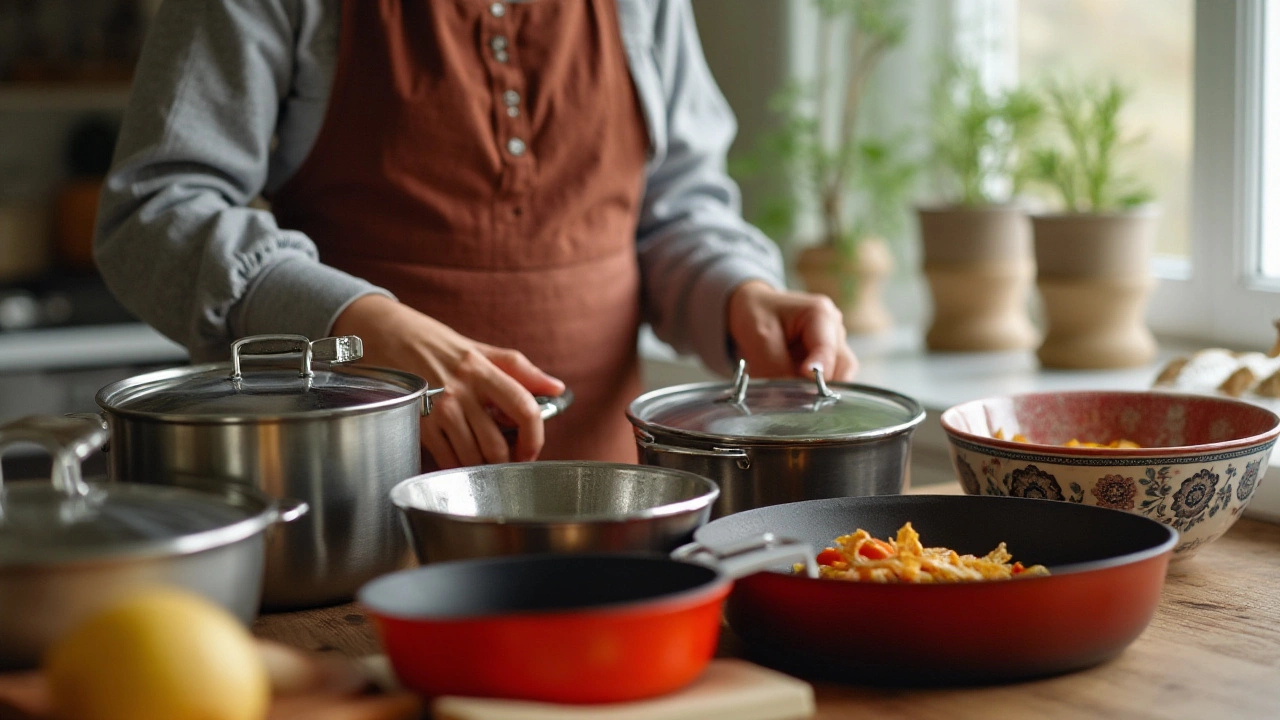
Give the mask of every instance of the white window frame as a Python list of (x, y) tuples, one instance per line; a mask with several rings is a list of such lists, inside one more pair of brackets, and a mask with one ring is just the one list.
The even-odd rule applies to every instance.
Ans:
[[(1278, 153), (1276, 148), (1263, 145), (1266, 52), (1280, 59), (1280, 49), (1263, 47), (1269, 26), (1273, 43), (1280, 43), (1280, 5), (1272, 7), (1268, 17), (1266, 0), (1196, 0), (1194, 26), (1193, 146), (1190, 206), (1190, 259), (1157, 257), (1152, 268), (1159, 281), (1149, 301), (1147, 321), (1156, 334), (1202, 345), (1219, 345), (1241, 350), (1269, 348), (1275, 339), (1272, 323), (1280, 318), (1280, 282), (1261, 276), (1261, 232), (1280, 233), (1280, 187), (1271, 188), (1271, 210), (1263, 203), (1263, 152)], [(1016, 33), (1017, 4), (1009, 0), (964, 0), (952, 7), (954, 51), (984, 67), (984, 76), (998, 84), (1010, 78), (1002, 69), (1016, 62), (1016, 43), (966, 42), (967, 37), (990, 38), (993, 27)], [(1272, 96), (1269, 113), (1280, 113), (1280, 101)], [(1272, 91), (1280, 95), (1280, 78), (1272, 78)], [(1280, 61), (1272, 60), (1273, 72), (1280, 73)], [(1280, 169), (1270, 174), (1280, 178)]]
[(1280, 317), (1280, 286), (1261, 277), (1262, 192), (1265, 0), (1198, 0), (1195, 7), (1194, 134), (1191, 203), (1191, 254), (1189, 262), (1158, 260), (1155, 270), (1160, 280), (1149, 305), (1148, 322), (1157, 333), (1244, 350), (1269, 348), (1275, 339), (1271, 324)]

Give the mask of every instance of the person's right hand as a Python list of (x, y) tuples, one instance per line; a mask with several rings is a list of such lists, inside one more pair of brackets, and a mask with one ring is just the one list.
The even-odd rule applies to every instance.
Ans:
[[(443, 387), (445, 391), (434, 399), (432, 413), (422, 419), (421, 441), (442, 469), (483, 464), (535, 460), (544, 444), (544, 429), (535, 395), (561, 395), (565, 384), (541, 371), (518, 351), (491, 346), (471, 340), (438, 321), (383, 295), (366, 295), (354, 301), (335, 319), (332, 334), (360, 336), (365, 347), (364, 362), (408, 371), (426, 379), (430, 387)], [(515, 448), (509, 448), (494, 413), (501, 413), (518, 427)]]

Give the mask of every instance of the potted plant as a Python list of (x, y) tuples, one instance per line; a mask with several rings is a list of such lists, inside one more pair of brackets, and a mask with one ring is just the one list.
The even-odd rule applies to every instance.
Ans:
[[(879, 296), (883, 281), (893, 269), (893, 257), (884, 238), (897, 229), (917, 172), (917, 164), (906, 157), (906, 144), (898, 139), (872, 138), (859, 131), (858, 113), (869, 82), (886, 53), (903, 41), (907, 22), (895, 0), (815, 0), (822, 20), (816, 48), (818, 76), (812, 84), (792, 84), (775, 97), (773, 107), (783, 118), (779, 129), (765, 138), (753, 154), (736, 163), (737, 172), (757, 172), (768, 166), (783, 169), (795, 182), (789, 192), (769, 202), (757, 223), (775, 238), (785, 238), (795, 227), (800, 213), (811, 212), (818, 218), (818, 239), (799, 252), (795, 266), (807, 290), (828, 295), (842, 309), (847, 330), (853, 334), (874, 333), (888, 328), (892, 321)], [(839, 83), (828, 75), (836, 65), (833, 55), (836, 33), (848, 27), (847, 56)]]
[(1027, 314), (1027, 301), (1035, 275), (1029, 223), (1024, 209), (1014, 202), (1026, 177), (1027, 144), (1043, 118), (1043, 105), (1035, 94), (1025, 89), (989, 90), (972, 67), (950, 64), (935, 88), (931, 122), (932, 163), (945, 200), (941, 205), (918, 208), (923, 254), (923, 265), (933, 301), (933, 317), (925, 339), (931, 350), (978, 351), (1029, 349), (1040, 339)]
[(1123, 134), (1119, 119), (1131, 93), (1114, 80), (1094, 85), (1051, 85), (1046, 92), (1047, 112), (1058, 133), (1057, 144), (1034, 151), (1031, 168), (1034, 178), (1054, 191), (1062, 207), (1059, 213), (1033, 215), (1032, 220), (1038, 287), (1044, 302), (1046, 333), (1037, 353), (1043, 366), (1066, 368), (1111, 368), (1141, 365), (1154, 359), (1156, 343), (1145, 323), (1145, 303), (1155, 282), (1149, 269), (1158, 217), (1149, 188), (1120, 168), (1121, 155), (1141, 141), (1141, 136)]

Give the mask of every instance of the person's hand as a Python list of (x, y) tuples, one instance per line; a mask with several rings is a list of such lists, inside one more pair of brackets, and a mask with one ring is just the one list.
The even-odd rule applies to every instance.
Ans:
[[(368, 295), (355, 300), (339, 316), (331, 329), (334, 335), (356, 335), (364, 341), (364, 360), (371, 364), (401, 369), (424, 377), (431, 387), (443, 387), (445, 391), (434, 399), (432, 413), (422, 419), (422, 442), (441, 469), (492, 463), (535, 460), (544, 444), (544, 429), (535, 395), (558, 395), (564, 392), (564, 384), (540, 370), (518, 351), (490, 346), (464, 337), (439, 321), (382, 295)], [(494, 415), (503, 416), (517, 427), (517, 440), (512, 452)]]
[(835, 381), (852, 381), (858, 366), (857, 359), (846, 343), (846, 333), (841, 312), (830, 299), (822, 295), (778, 290), (763, 281), (753, 280), (740, 284), (731, 294), (727, 309), (729, 332), (737, 347), (739, 356), (747, 362), (753, 375), (764, 377), (811, 377), (814, 365), (821, 367), (826, 378)]

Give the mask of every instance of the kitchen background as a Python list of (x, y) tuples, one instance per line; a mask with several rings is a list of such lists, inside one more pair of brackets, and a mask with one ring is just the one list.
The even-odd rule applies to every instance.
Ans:
[[(149, 368), (182, 361), (186, 353), (143, 327), (111, 297), (93, 269), (91, 253), (92, 228), (101, 178), (109, 164), (134, 65), (157, 0), (0, 0), (0, 421), (35, 413), (94, 411), (93, 396), (102, 385)], [(4, 468), (6, 476), (37, 474), (48, 462), (39, 454), (24, 453), (20, 448), (5, 454)], [(97, 457), (90, 471), (103, 465)]]
[[(90, 246), (97, 192), (129, 90), (129, 78), (150, 18), (161, 0), (0, 0), (0, 421), (31, 413), (92, 411), (97, 388), (146, 369), (184, 361), (182, 349), (137, 323), (107, 292), (92, 269)], [(1069, 65), (1079, 73), (1123, 66), (1126, 80), (1140, 89), (1135, 125), (1151, 129), (1141, 162), (1144, 174), (1155, 179), (1164, 214), (1159, 244), (1162, 257), (1187, 261), (1194, 3), (1189, 0), (1161, 1), (1156, 13), (1150, 0), (910, 0), (908, 36), (889, 56), (870, 91), (864, 122), (871, 133), (904, 127), (920, 129), (938, 55), (983, 57), (983, 73), (995, 84)], [(693, 0), (708, 61), (738, 117), (740, 129), (735, 156), (755, 146), (778, 124), (774, 97), (790, 78), (812, 79), (818, 72), (812, 53), (819, 20), (812, 0)], [(928, 313), (914, 226), (907, 223), (890, 242), (897, 266), (886, 301), (900, 328), (918, 328)], [(647, 384), (651, 387), (704, 378), (704, 372), (646, 336)], [(781, 185), (777, 173), (742, 178), (745, 214), (755, 218)], [(41, 463), (18, 452), (4, 457), (5, 471), (23, 473)]]

